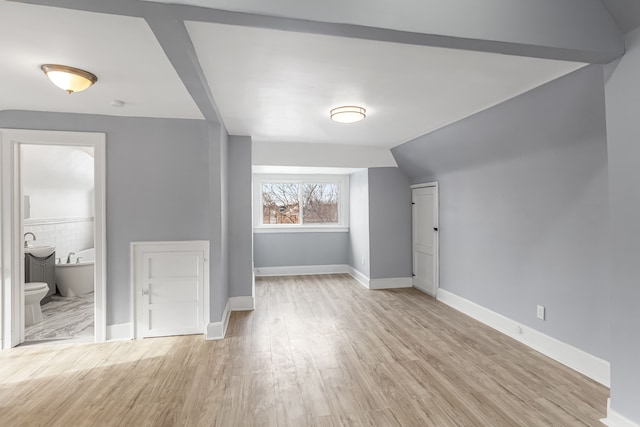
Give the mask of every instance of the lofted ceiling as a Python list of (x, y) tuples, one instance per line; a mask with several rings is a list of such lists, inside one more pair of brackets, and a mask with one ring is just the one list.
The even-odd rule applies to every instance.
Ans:
[[(251, 135), (255, 142), (340, 144), (389, 148), (478, 112), (584, 66), (586, 62), (605, 62), (620, 53), (619, 32), (599, 0), (576, 0), (537, 2), (526, 0), (488, 0), (482, 8), (467, 0), (402, 0), (403, 7), (380, 0), (301, 2), (293, 0), (173, 0), (144, 2), (136, 0), (106, 2), (99, 0), (21, 0), (17, 2), (0, 1), (0, 36), (2, 96), (0, 110), (32, 110), (133, 116), (222, 120), (231, 134)], [(86, 69), (98, 75), (99, 82), (88, 91), (69, 96), (48, 82), (38, 67), (43, 63), (60, 63)], [(328, 120), (329, 108), (348, 104), (362, 105), (369, 111), (365, 121), (352, 125), (339, 125)], [(603, 0), (611, 10), (619, 3), (638, 0)], [(111, 107), (111, 100), (124, 100), (124, 108)], [(581, 4), (581, 13), (575, 13), (574, 4)]]
[[(475, 113), (579, 68), (585, 64), (578, 63), (348, 38), (196, 22), (188, 22), (187, 27), (222, 117), (229, 131), (234, 134), (251, 135), (256, 142), (295, 142), (367, 145), (389, 148)], [(340, 105), (358, 105), (367, 108), (367, 119), (350, 126), (329, 121), (329, 110)]]
[[(156, 2), (189, 5), (222, 10), (318, 22), (350, 24), (359, 26), (417, 33), (477, 39), (496, 40), (519, 43), (535, 40), (541, 43), (547, 43), (556, 38), (552, 43), (565, 47), (571, 43), (583, 43), (602, 47), (618, 36), (615, 23), (608, 14), (600, 0), (564, 0), (560, 1), (546, 0), (484, 0), (480, 2), (473, 0), (348, 0), (325, 0), (321, 1), (277, 0), (151, 0)], [(638, 0), (606, 0), (611, 1), (626, 2)], [(582, 28), (579, 32), (572, 30)]]
[[(0, 81), (2, 85), (0, 100), (0, 110), (27, 110), (134, 116), (202, 119), (201, 114), (144, 19), (0, 1), (0, 49), (2, 60), (0, 64)], [(98, 76), (98, 82), (90, 90), (69, 95), (49, 82), (39, 67), (44, 63), (58, 63), (88, 70)], [(111, 107), (111, 101), (115, 99), (125, 101), (125, 106), (121, 108)]]

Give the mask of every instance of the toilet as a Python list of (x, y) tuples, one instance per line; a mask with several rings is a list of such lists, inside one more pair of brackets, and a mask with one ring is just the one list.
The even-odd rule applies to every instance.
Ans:
[(25, 327), (41, 322), (43, 320), (40, 302), (47, 294), (49, 291), (49, 287), (47, 283), (41, 282), (31, 282), (29, 283), (25, 283), (24, 287), (25, 309)]

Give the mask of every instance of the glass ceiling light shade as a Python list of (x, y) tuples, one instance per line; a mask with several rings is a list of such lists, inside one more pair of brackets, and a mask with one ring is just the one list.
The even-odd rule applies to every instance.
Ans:
[(52, 64), (45, 64), (41, 66), (42, 71), (46, 74), (53, 84), (66, 91), (70, 94), (74, 92), (79, 92), (85, 90), (98, 81), (97, 77), (92, 73), (76, 68), (62, 65)]
[(363, 120), (366, 116), (366, 109), (362, 107), (356, 106), (342, 106), (330, 110), (330, 118), (334, 121), (340, 123), (354, 123)]

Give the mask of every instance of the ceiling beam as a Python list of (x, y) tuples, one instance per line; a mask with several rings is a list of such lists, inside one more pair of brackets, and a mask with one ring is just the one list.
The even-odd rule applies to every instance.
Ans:
[(219, 123), (224, 123), (222, 119), (197, 56), (196, 52), (183, 21), (177, 17), (174, 6), (164, 4), (131, 0), (9, 0), (17, 3), (21, 3), (62, 8), (90, 12), (134, 17), (145, 19), (185, 87), (206, 120)]
[[(436, 1), (437, 7), (425, 0), (379, 3), (368, 0), (351, 0), (348, 6), (340, 6), (330, 2), (281, 2), (269, 3), (238, 0), (234, 7), (242, 12), (187, 5), (176, 6), (176, 11), (184, 21), (206, 22), (344, 37), (515, 55), (539, 58), (592, 63), (608, 63), (624, 54), (624, 40), (616, 23), (601, 3), (597, 0), (532, 1), (528, 0), (486, 0), (480, 3), (476, 0)], [(389, 18), (378, 16), (386, 10), (393, 17)], [(412, 21), (408, 17), (413, 11), (419, 18)], [(211, 0), (208, 4), (227, 4), (220, 1)], [(359, 3), (360, 13), (351, 13)], [(283, 8), (277, 17), (266, 12), (279, 13), (278, 7)], [(419, 8), (427, 9), (428, 13), (420, 13)], [(328, 12), (333, 4), (335, 12)]]
[[(184, 20), (263, 28), (392, 42), (497, 53), (531, 57), (592, 63), (608, 63), (624, 54), (624, 39), (614, 20), (599, 0), (486, 0), (482, 2), (475, 0), (458, 0), (444, 2), (440, 0), (404, 0), (400, 3), (365, 0), (351, 0), (348, 5), (338, 1), (316, 2), (282, 1), (273, 3), (249, 0), (236, 0), (235, 8), (245, 10), (239, 12), (203, 7), (172, 4), (171, 8), (179, 19)], [(126, 0), (10, 0), (19, 2), (103, 13), (142, 17), (168, 5), (151, 1)], [(226, 5), (224, 1), (207, 0), (206, 5)]]
[(143, 17), (145, 2), (140, 1), (118, 0), (110, 0), (106, 1), (94, 0), (7, 0), (11, 2), (37, 5), (92, 12), (135, 17)]
[[(223, 122), (185, 25), (186, 21), (206, 22), (240, 26), (273, 29), (292, 32), (318, 34), (406, 44), (420, 45), (551, 59), (593, 63), (607, 63), (624, 54), (624, 40), (613, 19), (598, 0), (551, 0), (532, 2), (528, 0), (487, 0), (480, 5), (476, 0), (437, 1), (438, 7), (434, 7), (432, 3), (415, 0), (412, 6), (419, 8), (427, 4), (431, 13), (401, 29), (301, 19), (299, 14), (295, 17), (282, 17), (244, 12), (237, 12), (192, 6), (133, 0), (10, 0), (15, 2), (142, 18), (147, 22), (186, 88), (207, 121)], [(331, 19), (322, 2), (317, 2), (310, 6), (294, 3), (299, 8), (325, 8), (313, 16)], [(378, 5), (378, 9), (371, 9), (375, 23), (386, 24), (385, 17), (376, 16), (387, 6)], [(401, 18), (405, 19), (410, 11), (397, 7)], [(353, 22), (364, 22), (357, 15), (349, 14)], [(405, 31), (406, 28), (419, 28), (421, 32)], [(356, 3), (366, 0), (351, 0)]]
[(156, 5), (161, 7), (154, 7), (147, 9), (143, 15), (172, 65), (206, 120), (215, 122), (224, 123), (199, 61), (193, 44), (183, 21), (176, 18), (170, 6)]

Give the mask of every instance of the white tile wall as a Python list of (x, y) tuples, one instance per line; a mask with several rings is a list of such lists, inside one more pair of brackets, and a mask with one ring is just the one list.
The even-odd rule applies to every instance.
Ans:
[[(38, 246), (45, 245), (51, 245), (56, 247), (56, 257), (65, 260), (70, 252), (77, 252), (81, 250), (94, 247), (94, 223), (93, 218), (84, 218), (80, 219), (64, 219), (59, 222), (49, 221), (43, 223), (25, 224), (24, 229), (24, 233), (31, 232), (35, 234), (37, 240), (34, 245)], [(32, 239), (29, 235), (28, 240)]]

